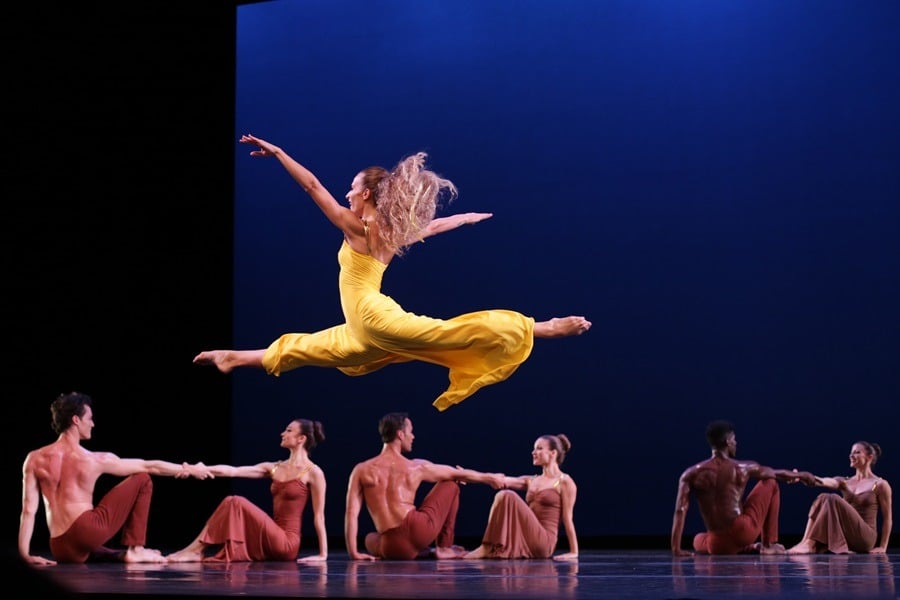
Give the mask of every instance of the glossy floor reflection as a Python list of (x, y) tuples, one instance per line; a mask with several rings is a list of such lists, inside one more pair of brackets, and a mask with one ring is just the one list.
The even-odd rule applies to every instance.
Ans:
[(464, 561), (355, 562), (339, 556), (317, 566), (278, 562), (221, 564), (128, 565), (115, 564), (64, 565), (27, 571), (58, 590), (58, 595), (85, 598), (114, 595), (174, 598), (178, 597), (319, 598), (347, 598), (498, 599), (511, 598), (608, 599), (710, 599), (731, 598), (776, 600), (780, 598), (882, 598), (896, 600), (899, 592), (900, 556), (894, 552), (884, 555), (749, 556), (673, 558), (665, 551), (584, 551), (576, 564), (541, 560), (493, 561)]

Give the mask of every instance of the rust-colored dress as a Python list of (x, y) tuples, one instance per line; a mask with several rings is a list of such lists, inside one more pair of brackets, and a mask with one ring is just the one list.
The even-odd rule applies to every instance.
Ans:
[(207, 522), (206, 534), (199, 540), (205, 544), (222, 546), (216, 554), (203, 560), (213, 562), (284, 561), (296, 560), (300, 545), (302, 516), (308, 497), (308, 486), (297, 478), (286, 481), (272, 481), (270, 488), (273, 498), (273, 518), (246, 498), (235, 495), (225, 497)]
[(557, 485), (536, 492), (528, 491), (524, 501), (520, 495), (511, 490), (501, 490), (496, 494), (482, 543), (487, 546), (487, 558), (550, 558), (555, 550), (558, 538), (558, 530), (561, 514), (561, 498)]
[(869, 490), (845, 497), (835, 493), (821, 493), (812, 504), (809, 514), (811, 521), (809, 533), (810, 538), (823, 545), (832, 553), (841, 554), (852, 552), (867, 553), (874, 547), (877, 540), (877, 524), (878, 502), (875, 490), (882, 480), (878, 478)]

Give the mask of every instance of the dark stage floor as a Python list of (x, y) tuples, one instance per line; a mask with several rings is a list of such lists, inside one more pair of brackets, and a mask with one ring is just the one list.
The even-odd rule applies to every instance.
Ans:
[(814, 598), (899, 598), (900, 554), (874, 555), (741, 556), (674, 558), (665, 550), (596, 551), (583, 552), (577, 564), (546, 560), (443, 560), (356, 562), (339, 555), (318, 566), (271, 562), (260, 563), (132, 565), (114, 564), (65, 565), (36, 569), (24, 567), (35, 591), (47, 585), (58, 597), (89, 597), (133, 595), (155, 598), (199, 597), (220, 598), (239, 596), (247, 598), (342, 598), (501, 599), (510, 598), (631, 599)]

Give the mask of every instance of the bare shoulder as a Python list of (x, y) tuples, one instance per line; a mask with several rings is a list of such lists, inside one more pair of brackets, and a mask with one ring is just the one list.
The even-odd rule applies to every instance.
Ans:
[(710, 467), (710, 460), (708, 459), (694, 464), (686, 468), (679, 477), (679, 480), (684, 481), (690, 481), (700, 472)]
[(117, 455), (111, 452), (97, 452), (85, 451), (85, 458), (95, 461), (102, 464), (110, 463), (115, 462), (121, 460)]
[(28, 468), (34, 465), (35, 461), (39, 460), (41, 456), (41, 451), (44, 449), (35, 449), (27, 453), (25, 458), (23, 462), (23, 468)]
[(375, 466), (378, 457), (374, 457), (358, 463), (355, 465), (351, 472), (351, 476), (355, 474), (356, 475), (360, 475), (372, 470)]
[(749, 460), (740, 460), (732, 459), (732, 463), (740, 470), (745, 473), (754, 473), (762, 469), (771, 470), (771, 468), (760, 465), (757, 461)]
[(319, 481), (324, 482), (325, 478), (324, 470), (317, 464), (313, 463), (311, 467), (309, 472), (311, 477), (312, 478)]
[(235, 467), (233, 468), (251, 469), (256, 471), (267, 476), (271, 476), (273, 471), (281, 464), (281, 461), (264, 461), (255, 464), (244, 467)]
[(46, 445), (29, 451), (26, 456), (25, 461), (27, 463), (49, 457), (55, 454), (60, 454), (59, 446), (56, 442), (52, 444)]

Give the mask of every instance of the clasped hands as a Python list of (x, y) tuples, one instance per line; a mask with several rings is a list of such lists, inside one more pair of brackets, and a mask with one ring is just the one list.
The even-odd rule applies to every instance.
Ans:
[[(488, 480), (484, 482), (491, 486), (494, 489), (498, 490), (507, 488), (505, 482), (507, 476), (503, 473), (484, 473)], [(463, 480), (456, 480), (458, 484), (465, 485), (467, 482)], [(465, 469), (457, 464), (456, 469), (463, 470)]]
[(202, 480), (215, 478), (215, 476), (209, 468), (202, 462), (199, 461), (192, 465), (186, 462), (183, 463), (181, 471), (175, 475), (176, 478), (181, 479), (192, 477)]
[(809, 487), (814, 487), (821, 484), (821, 480), (810, 472), (803, 471), (799, 471), (795, 468), (791, 471), (796, 475), (794, 478), (787, 480), (788, 485), (799, 481)]

